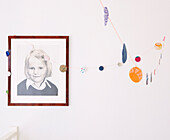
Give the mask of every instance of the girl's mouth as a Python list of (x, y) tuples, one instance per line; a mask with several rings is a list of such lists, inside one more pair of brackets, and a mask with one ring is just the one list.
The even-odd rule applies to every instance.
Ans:
[(34, 79), (35, 78), (41, 77), (38, 75), (33, 75)]

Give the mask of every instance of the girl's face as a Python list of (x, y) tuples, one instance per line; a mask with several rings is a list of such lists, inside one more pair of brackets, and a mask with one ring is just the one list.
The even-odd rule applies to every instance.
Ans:
[(38, 83), (41, 84), (44, 80), (46, 76), (47, 72), (47, 68), (44, 62), (43, 62), (37, 58), (35, 57), (30, 57), (28, 65), (28, 75), (29, 75), (31, 80), (38, 84)]

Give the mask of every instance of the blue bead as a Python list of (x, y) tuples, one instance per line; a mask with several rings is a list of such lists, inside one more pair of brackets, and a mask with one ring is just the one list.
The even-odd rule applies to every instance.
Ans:
[(6, 51), (6, 56), (9, 56), (10, 55), (9, 51)]
[(101, 65), (99, 68), (100, 71), (103, 71), (104, 69), (103, 65), (102, 67)]
[(127, 45), (123, 44), (122, 57), (122, 62), (125, 63), (127, 59), (127, 51), (126, 46)]

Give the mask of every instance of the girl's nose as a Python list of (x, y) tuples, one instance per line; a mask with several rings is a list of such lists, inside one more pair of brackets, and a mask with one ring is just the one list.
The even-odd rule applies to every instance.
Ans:
[(38, 69), (34, 69), (34, 74), (37, 75), (38, 73)]

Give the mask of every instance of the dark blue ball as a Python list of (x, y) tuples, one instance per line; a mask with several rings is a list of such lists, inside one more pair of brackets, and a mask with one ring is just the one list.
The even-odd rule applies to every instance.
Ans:
[(99, 68), (100, 71), (103, 71), (104, 69), (103, 65), (102, 67), (101, 65)]
[(6, 51), (6, 55), (9, 56), (10, 55), (9, 51)]

